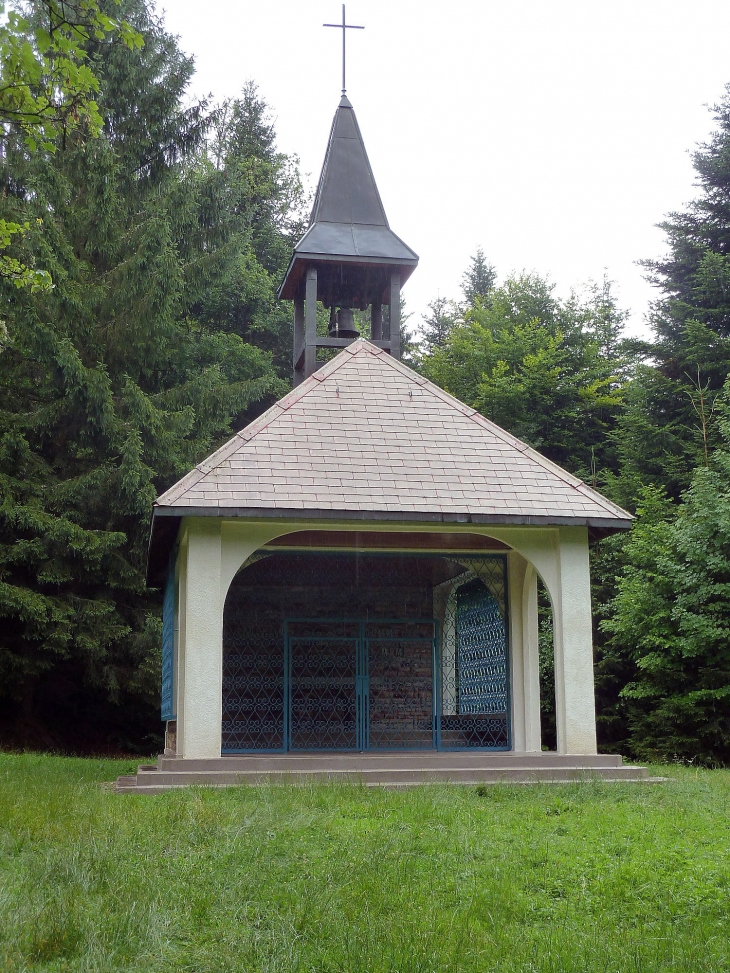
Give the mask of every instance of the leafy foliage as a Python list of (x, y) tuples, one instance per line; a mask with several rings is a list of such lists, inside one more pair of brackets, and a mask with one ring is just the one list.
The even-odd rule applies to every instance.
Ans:
[[(92, 137), (99, 134), (102, 121), (95, 98), (99, 88), (99, 82), (90, 65), (86, 44), (92, 35), (98, 42), (116, 34), (130, 47), (140, 47), (143, 37), (126, 22), (111, 17), (102, 12), (96, 0), (35, 0), (22, 8), (16, 1), (6, 13), (6, 3), (0, 2), (0, 138), (3, 142), (22, 133), (28, 151), (54, 152), (59, 134), (64, 138), (72, 131), (86, 130)], [(0, 277), (12, 281), (16, 287), (30, 286), (34, 291), (52, 286), (49, 272), (30, 267), (15, 255), (3, 253), (14, 241), (18, 243), (30, 226), (28, 220), (22, 223), (0, 219)]]
[(285, 327), (273, 300), (274, 282), (288, 251), (299, 186), (293, 163), (276, 153), (265, 106), (253, 88), (218, 112), (183, 99), (194, 67), (141, 0), (125, 0), (123, 15), (144, 38), (143, 47), (92, 37), (87, 41), (99, 81), (99, 107), (104, 123), (98, 139), (58, 138), (55, 153), (30, 153), (21, 134), (9, 142), (2, 170), (4, 217), (30, 212), (44, 224), (31, 223), (26, 235), (37, 263), (56, 282), (52, 290), (17, 289), (5, 281), (6, 318), (0, 350), (0, 608), (0, 687), (8, 713), (28, 739), (40, 739), (55, 723), (55, 740), (82, 747), (93, 723), (95, 744), (140, 746), (157, 704), (159, 629), (157, 598), (144, 587), (144, 567), (151, 500), (285, 388), (271, 357), (282, 352)]
[(463, 401), (562, 465), (595, 482), (602, 469), (612, 471), (617, 466), (607, 434), (614, 428), (628, 377), (629, 358), (622, 353), (621, 334), (625, 315), (618, 308), (608, 283), (589, 292), (587, 299), (562, 301), (554, 296), (552, 285), (535, 274), (511, 277), (465, 310), (462, 321), (451, 323), (442, 342), (428, 345), (421, 365), (423, 373)]
[[(23, 224), (0, 218), (0, 279), (10, 282), (17, 288), (29, 287), (34, 291), (45, 289), (52, 286), (51, 278), (47, 271), (34, 268), (29, 266), (17, 257), (4, 252), (14, 242), (18, 242), (31, 228), (31, 222), (26, 220)], [(37, 222), (40, 226), (43, 222), (38, 218)]]
[[(719, 443), (716, 427), (708, 421), (714, 403), (730, 370), (730, 268), (727, 257), (730, 242), (730, 85), (723, 100), (713, 111), (718, 126), (709, 143), (699, 147), (692, 157), (701, 193), (682, 213), (672, 213), (661, 226), (666, 234), (669, 252), (662, 260), (644, 262), (650, 278), (662, 295), (652, 308), (651, 323), (655, 339), (645, 350), (653, 365), (638, 374), (635, 388), (627, 399), (627, 412), (621, 423), (620, 448), (626, 494), (637, 491), (641, 484), (663, 485), (675, 500), (690, 482), (694, 467), (705, 461), (707, 452)], [(704, 399), (700, 409), (700, 393)]]
[[(86, 128), (91, 135), (97, 135), (103, 124), (95, 96), (99, 90), (99, 81), (92, 68), (88, 41), (104, 42), (111, 35), (116, 35), (131, 48), (142, 46), (142, 35), (123, 20), (110, 16), (102, 10), (97, 0), (34, 0), (24, 5), (15, 0), (6, 14), (6, 2), (0, 2), (0, 88), (0, 118), (7, 126), (3, 134), (21, 132), (30, 151), (40, 147), (54, 153), (59, 135), (65, 138), (71, 131)], [(112, 4), (120, 5), (123, 0), (112, 0)]]
[(730, 421), (726, 418), (719, 424), (724, 445), (713, 452), (711, 466), (698, 468), (678, 510), (655, 487), (646, 488), (637, 523), (624, 550), (625, 564), (609, 616), (602, 625), (611, 636), (610, 647), (629, 654), (635, 674), (622, 693), (627, 705), (633, 750), (645, 759), (677, 757), (709, 763), (730, 762)]

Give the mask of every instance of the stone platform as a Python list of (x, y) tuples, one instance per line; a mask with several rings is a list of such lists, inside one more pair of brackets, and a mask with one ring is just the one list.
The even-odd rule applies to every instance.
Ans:
[(228, 756), (215, 759), (186, 759), (164, 756), (159, 757), (156, 765), (141, 765), (135, 775), (121, 776), (114, 787), (120, 793), (156, 794), (168, 790), (192, 785), (217, 787), (322, 781), (347, 781), (371, 786), (404, 787), (437, 782), (468, 784), (509, 782), (516, 783), (564, 782), (594, 779), (609, 781), (649, 781), (647, 769), (640, 766), (623, 765), (619, 755), (563, 755), (555, 753), (513, 753), (404, 751), (398, 752), (273, 754)]

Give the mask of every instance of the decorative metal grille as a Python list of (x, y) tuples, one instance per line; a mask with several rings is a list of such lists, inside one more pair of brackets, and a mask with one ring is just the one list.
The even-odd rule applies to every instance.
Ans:
[(480, 580), (475, 580), (457, 589), (456, 630), (457, 638), (458, 708), (460, 714), (489, 713), (506, 713), (507, 698), (506, 640), (504, 623), (496, 600)]
[(285, 715), (285, 692), (283, 640), (279, 631), (243, 629), (237, 625), (227, 624), (225, 633), (226, 650), (224, 654), (223, 693), (223, 744), (226, 752), (259, 751), (279, 751), (284, 749)]
[(435, 747), (433, 678), (434, 626), (432, 621), (408, 621), (365, 625), (365, 656), (367, 664), (368, 732), (368, 746), (372, 749), (429, 749)]
[(278, 552), (245, 567), (231, 586), (224, 617), (223, 750), (228, 753), (297, 750), (468, 749), (473, 747), (503, 749), (509, 746), (505, 588), (505, 558), (499, 555), (457, 556)]
[(505, 749), (509, 748), (508, 650), (506, 621), (506, 560), (502, 557), (459, 559), (465, 569), (464, 573), (447, 584), (441, 594), (442, 613), (440, 746), (445, 749), (480, 748)]
[[(314, 624), (290, 623), (288, 643), (290, 662), (289, 676), (290, 696), (290, 749), (345, 750), (358, 748), (358, 713), (357, 688), (358, 637), (326, 634), (322, 631), (332, 627), (319, 622)], [(311, 634), (295, 634), (305, 627), (312, 629)]]
[(161, 720), (166, 721), (175, 719), (174, 692), (175, 610), (175, 559), (171, 557), (163, 597), (162, 640), (162, 669), (161, 692)]

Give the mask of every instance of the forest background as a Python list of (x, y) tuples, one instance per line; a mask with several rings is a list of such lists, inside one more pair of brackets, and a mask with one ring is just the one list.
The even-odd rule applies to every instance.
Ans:
[[(221, 106), (188, 98), (193, 66), (148, 0), (33, 0), (12, 6), (0, 29), (0, 292), (0, 745), (82, 752), (153, 752), (159, 745), (160, 593), (145, 588), (144, 571), (151, 503), (167, 487), (285, 392), (290, 384), (291, 309), (274, 297), (292, 246), (306, 224), (308, 204), (295, 159), (279, 152), (266, 101), (253, 83)], [(462, 295), (435, 299), (407, 346), (408, 364), (638, 515), (632, 532), (603, 540), (592, 548), (599, 746), (640, 758), (730, 764), (730, 86), (715, 114), (716, 134), (693, 154), (699, 189), (695, 203), (666, 219), (667, 256), (644, 266), (658, 294), (650, 312), (651, 341), (626, 338), (625, 318), (607, 278), (559, 300), (549, 281), (529, 272), (501, 279), (480, 250), (465, 269)], [(549, 607), (543, 598), (541, 624), (544, 744), (554, 745)]]

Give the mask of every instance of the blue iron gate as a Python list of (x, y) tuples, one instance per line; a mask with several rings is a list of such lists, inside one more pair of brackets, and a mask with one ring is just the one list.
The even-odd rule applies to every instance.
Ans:
[(363, 623), (363, 653), (366, 669), (368, 710), (366, 747), (372, 749), (433, 749), (436, 745), (435, 697), (433, 692), (436, 648), (434, 620)]
[[(279, 567), (276, 554), (248, 578), (245, 597), (232, 601), (224, 619), (223, 749), (225, 753), (418, 749), (509, 749), (509, 673), (506, 615), (506, 558), (498, 555), (460, 557), (458, 562), (446, 559), (429, 577), (424, 558), (401, 558), (402, 595), (392, 585), (400, 578), (385, 556), (360, 559), (352, 580), (361, 587), (331, 584), (332, 574), (348, 569), (344, 556), (297, 555)], [(323, 614), (338, 600), (358, 602), (364, 608), (390, 602), (433, 609), (433, 617), (390, 619), (327, 617)], [(323, 616), (284, 618), (289, 605), (317, 607)], [(417, 591), (432, 577), (425, 599)]]
[[(293, 621), (288, 623), (288, 703), (289, 719), (287, 749), (294, 750), (332, 749), (337, 750), (362, 749), (358, 701), (358, 683), (359, 639), (345, 634), (328, 634), (336, 627), (350, 628), (354, 626), (327, 625)], [(309, 629), (305, 634), (300, 634), (303, 629)]]
[(434, 620), (406, 620), (391, 621), (295, 619), (286, 622), (286, 685), (289, 717), (286, 738), (286, 750), (350, 750), (431, 748), (435, 747), (433, 696)]

